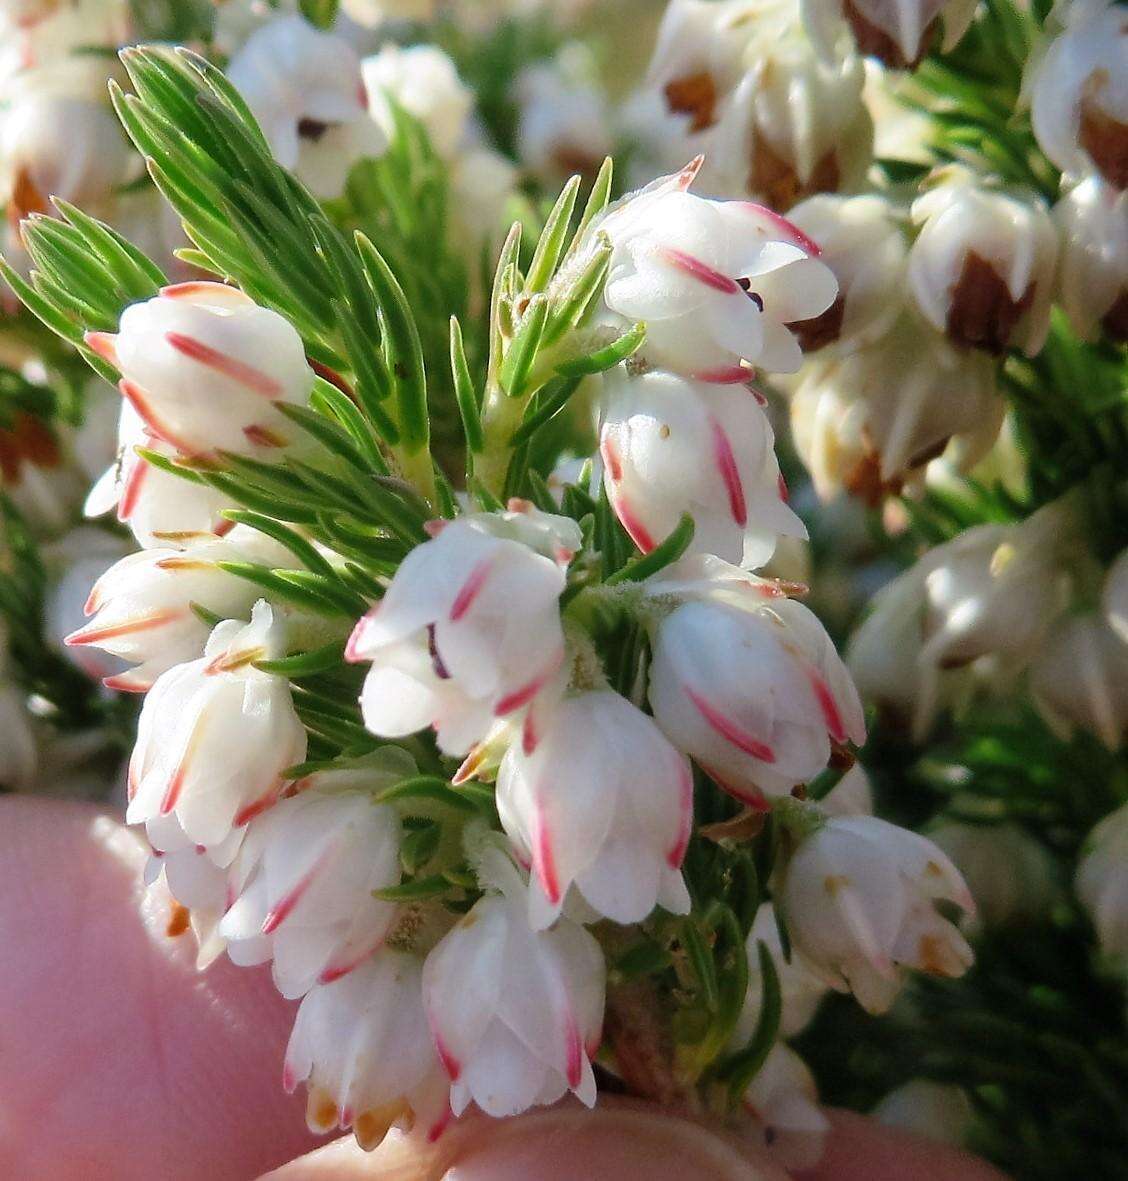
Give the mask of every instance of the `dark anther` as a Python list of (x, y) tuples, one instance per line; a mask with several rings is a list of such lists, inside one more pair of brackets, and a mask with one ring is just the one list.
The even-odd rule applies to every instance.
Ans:
[(742, 277), (735, 281), (755, 304), (761, 313), (764, 309), (764, 302), (760, 294), (751, 290), (751, 283), (749, 279)]
[(450, 679), (450, 674), (443, 662), (438, 652), (435, 640), (435, 625), (430, 623), (427, 627), (428, 643), (428, 650), (431, 657), (434, 670), (437, 676), (441, 679)]

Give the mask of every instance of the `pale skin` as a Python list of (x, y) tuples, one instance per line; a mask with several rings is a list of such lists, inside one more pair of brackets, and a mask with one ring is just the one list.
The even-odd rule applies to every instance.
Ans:
[[(190, 935), (168, 936), (168, 901), (141, 898), (144, 850), (137, 838), (103, 813), (84, 805), (9, 796), (0, 801), (0, 1081), (0, 1176), (34, 1181), (187, 1181), (201, 1177), (211, 1181), (347, 1181), (356, 1177), (391, 1181), (625, 1181), (787, 1181), (787, 1175), (723, 1132), (640, 1103), (602, 1101), (593, 1114), (572, 1103), (501, 1124), (479, 1118), (457, 1126), (437, 1156), (425, 1155), (395, 1137), (373, 1155), (360, 1152), (349, 1138), (321, 1146), (305, 1129), (301, 1097), (286, 1097), (279, 1083), (282, 1056), (294, 1007), (277, 996), (265, 969), (242, 970), (220, 960), (204, 975), (196, 973)], [(844, 1112), (832, 1114), (834, 1127), (823, 1164), (803, 1181), (1000, 1181), (1001, 1174), (968, 1157)]]

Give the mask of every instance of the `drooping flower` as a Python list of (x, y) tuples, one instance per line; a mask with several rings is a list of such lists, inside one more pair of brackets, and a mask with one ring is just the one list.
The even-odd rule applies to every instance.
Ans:
[(87, 343), (121, 372), (120, 391), (142, 419), (148, 432), (185, 455), (204, 455), (222, 449), (244, 454), (266, 454), (289, 443), (297, 429), (276, 409), (276, 404), (305, 404), (315, 377), (306, 361), (302, 341), (293, 327), (275, 311), (259, 306), (236, 288), (213, 282), (191, 282), (165, 288), (160, 295), (126, 308), (117, 334), (87, 333)]
[(873, 122), (862, 98), (865, 74), (862, 58), (841, 52), (828, 60), (817, 54), (798, 25), (783, 30), (778, 38), (758, 37), (746, 60), (746, 73), (720, 108), (716, 125), (709, 133), (701, 185), (719, 196), (753, 199), (785, 213), (803, 198), (824, 192), (846, 192), (859, 190), (873, 157)]
[(642, 552), (650, 552), (670, 534), (686, 512), (692, 516), (695, 528), (693, 549), (754, 568), (769, 560), (779, 535), (806, 537), (802, 522), (787, 505), (775, 452), (772, 428), (754, 393), (743, 385), (707, 385), (658, 370), (632, 377), (623, 374), (611, 382), (602, 416), (600, 447), (607, 495), (622, 525)]
[(1067, 736), (1077, 727), (1095, 734), (1109, 750), (1119, 750), (1128, 734), (1128, 643), (1097, 613), (1066, 616), (1056, 624), (1031, 666), (1031, 688), (1035, 703), (1048, 724), (1060, 734)]
[(966, 1092), (958, 1086), (939, 1083), (929, 1079), (919, 1078), (911, 1080), (885, 1095), (872, 1110), (871, 1115), (881, 1125), (905, 1130), (940, 1143), (962, 1146), (974, 1116), (974, 1110)]
[(421, 984), (421, 961), (414, 954), (384, 949), (371, 956), (350, 973), (331, 982), (317, 984), (303, 997), (286, 1051), (283, 1081), (288, 1092), (304, 1081), (308, 1087), (307, 1121), (312, 1132), (325, 1133), (336, 1127), (352, 1130), (362, 1149), (375, 1149), (392, 1125), (421, 1127), (428, 1139), (436, 1139), (450, 1118), (447, 1084), (439, 1066), (424, 1011)]
[(971, 950), (959, 931), (934, 907), (937, 901), (951, 902), (970, 914), (976, 906), (960, 875), (945, 854), (924, 837), (873, 817), (833, 818), (802, 840), (783, 872), (781, 902), (793, 942), (814, 970), (822, 972), (828, 984), (839, 991), (852, 991), (865, 1010), (877, 1014), (888, 1009), (900, 989), (902, 968), (909, 967), (944, 976), (961, 976), (973, 960)]
[(357, 790), (308, 788), (280, 802), (249, 823), (237, 865), (237, 894), (218, 927), (234, 963), (253, 964), (271, 960), (274, 980), (283, 996), (291, 999), (305, 994), (315, 983), (326, 984), (352, 971), (382, 943), (396, 916), (396, 905), (373, 895), (375, 891), (400, 884), (400, 818), (392, 806), (373, 802), (370, 783), (358, 775)]
[(579, 529), (571, 520), (537, 512), (524, 502), (515, 502), (515, 508), (505, 513), (471, 514), (445, 525), (435, 537), (414, 549), (400, 566), (383, 600), (358, 622), (345, 654), (349, 660), (373, 662), (360, 699), (366, 725), (374, 733), (396, 738), (434, 725), (443, 752), (461, 755), (484, 736), (497, 716), (519, 715), (553, 680), (565, 653), (558, 601), (565, 584), (564, 570), (581, 543)]
[(1030, 103), (1033, 131), (1043, 151), (1064, 173), (1080, 178), (1094, 167), (1115, 190), (1128, 189), (1128, 72), (1124, 67), (1128, 32), (1120, 6), (1107, 0), (1078, 0), (1055, 11), (1065, 13), (1065, 27), (1029, 60), (1023, 86)]
[(223, 619), (247, 617), (260, 592), (253, 583), (220, 569), (218, 562), (249, 562), (272, 566), (292, 566), (297, 561), (284, 547), (247, 526), (237, 526), (225, 539), (204, 536), (190, 541), (181, 549), (157, 548), (130, 553), (96, 578), (83, 611), (93, 619), (66, 637), (67, 645), (85, 651), (91, 646), (138, 665), (134, 668), (108, 677), (107, 686), (120, 690), (144, 691), (152, 687), (156, 677), (176, 665), (195, 660), (204, 650), (211, 628), (197, 608)]
[(975, 347), (997, 356), (1010, 347), (1020, 347), (1031, 357), (1041, 349), (1048, 332), (1058, 248), (1054, 225), (1041, 200), (989, 189), (958, 169), (944, 181), (917, 198), (912, 207), (913, 220), (922, 226), (909, 254), (908, 276), (918, 307), (930, 323), (960, 346)]
[(710, 201), (686, 192), (701, 161), (695, 161), (678, 175), (662, 178), (646, 189), (623, 199), (596, 223), (593, 232), (606, 234), (613, 246), (604, 298), (608, 309), (623, 323), (645, 322), (648, 333), (639, 356), (678, 373), (704, 381), (744, 383), (751, 377), (749, 364), (774, 372), (795, 372), (803, 358), (790, 326), (820, 315), (834, 302), (837, 286), (832, 272), (818, 260), (818, 248), (790, 222), (764, 207), (744, 201)]
[(472, 1101), (489, 1116), (512, 1116), (530, 1107), (552, 1103), (571, 1090), (589, 1107), (596, 1101), (596, 1084), (590, 1061), (601, 1040), (606, 968), (598, 942), (580, 926), (564, 917), (547, 931), (531, 930), (521, 904), (502, 895), (486, 895), (430, 952), (423, 967), (423, 998), (435, 1045), (450, 1082), (450, 1105), (455, 1115), (460, 1115)]
[(158, 677), (144, 703), (129, 772), (128, 824), (147, 821), (160, 816), (175, 815), (189, 841), (206, 846), (219, 844), (236, 828), (276, 800), (284, 784), (281, 772), (305, 758), (306, 731), (295, 711), (288, 680), (256, 669), (255, 662), (284, 655), (284, 629), (265, 600), (256, 602), (249, 624), (230, 619), (216, 626), (200, 659), (174, 667)]
[(879, 59), (885, 66), (895, 69), (914, 69), (934, 44), (942, 25), (943, 35), (938, 48), (947, 53), (958, 43), (970, 24), (976, 10), (976, 0), (802, 0), (803, 19), (814, 43), (826, 52), (835, 44), (843, 23), (848, 25), (859, 53)]
[(1098, 176), (1091, 176), (1082, 181), (1060, 199), (1054, 209), (1054, 217), (1061, 236), (1062, 251), (1059, 272), (1059, 298), (1074, 330), (1085, 340), (1093, 340), (1100, 326), (1112, 341), (1128, 343), (1128, 192), (1115, 190)]
[(571, 885), (595, 911), (622, 924), (641, 921), (658, 905), (674, 913), (687, 913), (690, 900), (680, 871), (692, 824), (692, 774), (688, 761), (667, 740), (654, 721), (618, 694), (604, 688), (567, 697), (551, 710), (532, 750), (527, 743), (513, 744), (500, 765), (496, 798), (503, 826), (532, 872), (528, 896), (530, 920), (537, 929), (548, 926), (560, 913)]
[(903, 225), (894, 205), (879, 195), (842, 196), (821, 194), (806, 199), (789, 211), (789, 219), (820, 246), (820, 259), (833, 271), (838, 283), (838, 298), (822, 315), (794, 326), (796, 335), (805, 353), (839, 340), (844, 348), (872, 343), (891, 327), (905, 303), (904, 274), (907, 252)]
[(422, 123), (437, 154), (446, 159), (453, 157), (460, 144), (473, 106), (473, 95), (460, 78), (455, 64), (448, 54), (433, 45), (421, 44), (405, 48), (387, 42), (376, 55), (363, 59), (362, 70), (371, 116), (390, 139), (394, 129), (394, 117), (389, 98)]
[(799, 376), (791, 393), (791, 420), (794, 442), (821, 499), (830, 500), (844, 490), (872, 505), (918, 481), (931, 460), (943, 454), (958, 470), (966, 470), (989, 451), (1001, 430), (1006, 404), (997, 391), (995, 362), (979, 351), (957, 350), (946, 338), (915, 316), (905, 313), (880, 340), (846, 355), (812, 359)]
[(865, 732), (860, 702), (850, 677), (815, 615), (792, 599), (772, 598), (742, 609), (727, 602), (686, 602), (657, 625), (648, 696), (656, 719), (671, 742), (691, 755), (725, 790), (753, 805), (763, 807), (765, 796), (785, 795), (823, 770), (831, 754), (831, 743), (863, 742)]
[(358, 56), (350, 44), (342, 38), (316, 28), (297, 15), (280, 15), (255, 30), (233, 57), (227, 71), (233, 85), (239, 90), (259, 123), (278, 162), (292, 170), (322, 199), (339, 195), (350, 167), (361, 156), (381, 156), (387, 141), (381, 129), (367, 117), (367, 99)]
[(1123, 805), (1102, 820), (1089, 835), (1076, 872), (1075, 890), (1095, 927), (1102, 952), (1111, 958), (1128, 959), (1128, 805)]

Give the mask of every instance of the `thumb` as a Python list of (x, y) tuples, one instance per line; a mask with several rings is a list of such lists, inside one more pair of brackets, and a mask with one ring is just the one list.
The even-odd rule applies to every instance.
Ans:
[(573, 1101), (504, 1121), (478, 1117), (465, 1118), (453, 1127), (432, 1147), (393, 1132), (375, 1152), (363, 1153), (351, 1138), (341, 1139), (266, 1175), (261, 1181), (435, 1181), (596, 1181), (787, 1181), (786, 1174), (752, 1146), (696, 1120), (633, 1100), (604, 1096), (591, 1112)]

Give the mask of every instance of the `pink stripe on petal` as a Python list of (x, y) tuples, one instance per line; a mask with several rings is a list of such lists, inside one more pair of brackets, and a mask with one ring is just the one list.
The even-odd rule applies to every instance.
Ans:
[(614, 483), (621, 481), (623, 476), (621, 461), (617, 448), (610, 438), (603, 438), (600, 444), (600, 454), (604, 461), (610, 480)]
[(171, 299), (190, 299), (200, 295), (209, 297), (215, 302), (221, 302), (251, 304), (252, 300), (237, 288), (212, 281), (188, 281), (170, 285), (160, 288), (160, 296)]
[(103, 677), (101, 682), (104, 687), (118, 692), (145, 693), (152, 687), (153, 681), (144, 682), (139, 680), (131, 672)]
[(68, 646), (81, 646), (101, 643), (107, 640), (146, 631), (173, 621), (188, 613), (186, 609), (167, 609), (152, 611), (117, 624), (100, 627), (84, 627), (68, 635), (63, 642)]
[(461, 1073), (461, 1064), (447, 1046), (441, 1037), (434, 1030), (432, 1025), (432, 1036), (437, 1055), (444, 1070), (452, 1082), (457, 1081)]
[(726, 384), (726, 385), (747, 383), (752, 371), (746, 367), (735, 365), (700, 371), (690, 375), (696, 380), (711, 384)]
[(118, 519), (123, 522), (128, 521), (135, 510), (149, 466), (147, 462), (138, 457), (134, 457), (128, 476), (124, 483), (119, 499), (117, 513)]
[(186, 777), (187, 767), (183, 761), (175, 771), (168, 784), (159, 809), (161, 815), (166, 815), (174, 809), (182, 789)]
[(124, 377), (119, 383), (119, 390), (130, 403), (142, 419), (151, 434), (188, 455), (192, 454), (194, 448), (176, 436), (172, 429), (162, 423), (149, 401), (149, 392)]
[(270, 935), (288, 918), (316, 878), (324, 863), (324, 857), (321, 857), (280, 901), (269, 911), (262, 924), (261, 931), (263, 935)]
[(686, 694), (710, 727), (722, 737), (743, 752), (764, 763), (775, 763), (775, 754), (771, 747), (746, 731), (739, 724), (717, 709), (701, 695), (687, 685)]
[(248, 441), (256, 445), (271, 448), (281, 448), (287, 445), (288, 440), (277, 432), (268, 427), (258, 424), (253, 424), (243, 428), (243, 432)]
[(639, 550), (645, 555), (657, 547), (655, 541), (645, 526), (637, 516), (629, 501), (621, 495), (616, 495), (611, 498), (612, 506), (620, 522)]
[(193, 337), (180, 333), (170, 332), (165, 334), (166, 341), (177, 352), (227, 377), (255, 393), (271, 400), (279, 398), (283, 392), (282, 384), (268, 374)]
[(684, 859), (692, 829), (693, 805), (693, 783), (692, 774), (688, 767), (682, 766), (680, 772), (680, 806), (679, 829), (676, 841), (667, 854), (667, 862), (671, 869), (679, 869)]
[(280, 794), (281, 782), (277, 781), (265, 795), (245, 806), (236, 815), (233, 820), (233, 827), (242, 827), (255, 817), (263, 812), (275, 802)]
[(295, 1089), (297, 1085), (297, 1080), (294, 1068), (289, 1061), (284, 1063), (282, 1078), (282, 1082), (283, 1088), (287, 1094), (292, 1093)]
[(790, 499), (790, 493), (784, 477), (781, 471), (777, 479), (777, 484), (779, 496), (784, 503), (788, 503)]
[(378, 604), (358, 620), (351, 633), (344, 649), (344, 657), (347, 662), (354, 663), (361, 662), (369, 658), (359, 655), (358, 649), (363, 642), (364, 632), (370, 620), (377, 610)]
[(550, 904), (557, 905), (561, 897), (561, 893), (550, 835), (542, 811), (537, 811), (533, 867), (538, 880)]
[(729, 438), (721, 425), (716, 419), (711, 419), (711, 428), (715, 463), (725, 486), (729, 502), (730, 513), (735, 523), (743, 528), (747, 522), (747, 511), (745, 497), (737, 463)]
[(659, 251), (660, 256), (685, 274), (706, 286), (725, 294), (742, 294), (742, 289), (735, 280), (715, 269), (693, 255), (672, 247), (662, 247)]
[(570, 1012), (566, 1019), (565, 1037), (566, 1047), (566, 1076), (569, 1087), (573, 1089), (579, 1087), (582, 1077), (583, 1049), (582, 1040), (574, 1017)]
[(838, 708), (830, 689), (824, 679), (812, 670), (808, 674), (829, 734), (836, 742), (844, 742), (848, 736)]
[(727, 794), (740, 801), (755, 811), (766, 813), (771, 811), (771, 805), (761, 791), (755, 787), (746, 788), (737, 786), (728, 781), (712, 767), (699, 762), (702, 770)]
[(748, 208), (767, 220), (783, 235), (810, 255), (817, 258), (821, 255), (821, 249), (818, 244), (801, 230), (794, 223), (768, 207), (751, 202), (738, 202), (739, 206)]
[(482, 560), (475, 566), (461, 587), (450, 609), (449, 618), (451, 622), (457, 622), (465, 616), (482, 590), (490, 574), (494, 560), (490, 557)]
[(702, 167), (705, 158), (704, 154), (699, 154), (684, 166), (677, 176), (675, 184), (678, 190), (684, 191), (689, 189)]
[(522, 738), (521, 743), (523, 752), (527, 757), (534, 752), (539, 742), (539, 735), (536, 728), (533, 712), (531, 711), (526, 715), (522, 728)]
[(84, 334), (84, 342), (93, 352), (116, 368), (120, 369), (120, 364), (116, 349), (116, 335), (110, 333), (89, 331)]
[(502, 698), (497, 704), (494, 711), (496, 716), (503, 716), (528, 704), (545, 684), (550, 674), (544, 673), (520, 688)]
[(454, 1118), (453, 1113), (448, 1105), (444, 1112), (428, 1129), (426, 1135), (426, 1139), (428, 1143), (434, 1143), (441, 1137)]

